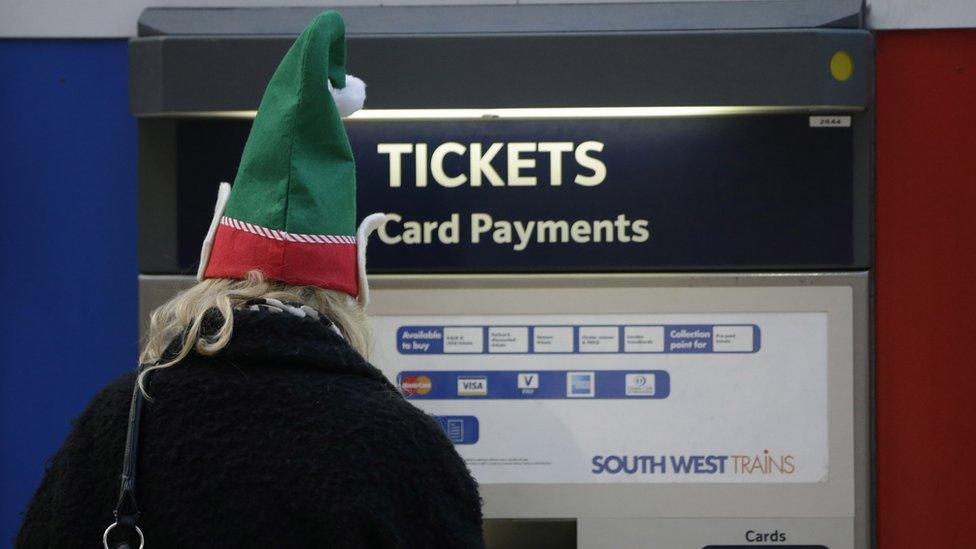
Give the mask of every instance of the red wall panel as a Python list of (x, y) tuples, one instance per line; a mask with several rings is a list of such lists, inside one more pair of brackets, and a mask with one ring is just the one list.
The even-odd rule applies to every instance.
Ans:
[(880, 548), (976, 547), (976, 378), (976, 29), (881, 32), (877, 40), (876, 181), (876, 352), (877, 517), (878, 539)]

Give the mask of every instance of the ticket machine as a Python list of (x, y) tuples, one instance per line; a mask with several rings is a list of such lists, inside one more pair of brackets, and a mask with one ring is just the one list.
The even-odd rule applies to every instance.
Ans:
[[(839, 549), (872, 547), (870, 330), (873, 55), (871, 35), (861, 28), (860, 2), (843, 0), (810, 4), (781, 2), (346, 8), (350, 70), (370, 84), (367, 108), (346, 124), (357, 162), (360, 214), (384, 210), (392, 219), (370, 244), (374, 343), (371, 358), (414, 404), (435, 416), (481, 485), (488, 543), (493, 547), (670, 548), (798, 547)], [(133, 111), (140, 121), (140, 293), (143, 314), (190, 282), (218, 182), (232, 179), (261, 93), (279, 57), (317, 9), (149, 9), (131, 46)]]

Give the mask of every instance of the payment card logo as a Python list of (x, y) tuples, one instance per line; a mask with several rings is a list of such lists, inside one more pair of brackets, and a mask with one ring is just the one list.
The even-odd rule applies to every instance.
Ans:
[(402, 376), (400, 383), (400, 387), (403, 394), (408, 396), (415, 395), (426, 395), (431, 391), (432, 385), (432, 381), (428, 376), (422, 375), (412, 375), (410, 376)]
[(459, 376), (457, 379), (457, 394), (460, 396), (487, 396), (487, 378), (484, 376)]
[(653, 374), (626, 374), (625, 379), (625, 392), (626, 396), (653, 396), (655, 393), (655, 379)]
[(522, 394), (527, 395), (533, 394), (539, 387), (539, 377), (538, 373), (519, 373), (517, 379), (517, 387)]
[(595, 393), (595, 376), (594, 372), (567, 372), (567, 397), (594, 397)]

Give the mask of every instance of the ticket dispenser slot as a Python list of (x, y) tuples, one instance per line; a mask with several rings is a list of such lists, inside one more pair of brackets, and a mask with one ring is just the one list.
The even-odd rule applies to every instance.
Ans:
[[(369, 84), (368, 108), (345, 125), (357, 163), (359, 217), (381, 210), (393, 218), (371, 243), (373, 361), (414, 404), (434, 415), (481, 485), (489, 547), (667, 548), (800, 547), (838, 549), (872, 547), (870, 345), (872, 106), (873, 57), (870, 34), (861, 28), (861, 2), (841, 0), (798, 12), (788, 3), (750, 2), (345, 8), (351, 71)], [(267, 77), (315, 8), (149, 9), (140, 17), (140, 34), (131, 43), (131, 107), (139, 122), (140, 310), (143, 318), (164, 299), (190, 284), (219, 181), (232, 180)]]

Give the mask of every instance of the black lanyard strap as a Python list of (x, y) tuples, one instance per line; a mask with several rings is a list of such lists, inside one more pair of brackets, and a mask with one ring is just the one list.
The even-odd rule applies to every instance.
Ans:
[[(138, 449), (139, 429), (145, 397), (139, 385), (138, 378), (133, 388), (129, 414), (120, 489), (118, 501), (114, 512), (115, 522), (106, 529), (103, 535), (103, 548), (124, 549), (135, 547), (130, 541), (120, 541), (111, 546), (109, 544), (109, 535), (115, 528), (124, 527), (138, 535), (138, 548), (142, 549), (144, 545), (144, 536), (137, 524), (139, 515), (136, 499), (136, 476), (138, 461)], [(148, 378), (143, 381), (148, 382)]]

